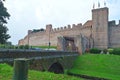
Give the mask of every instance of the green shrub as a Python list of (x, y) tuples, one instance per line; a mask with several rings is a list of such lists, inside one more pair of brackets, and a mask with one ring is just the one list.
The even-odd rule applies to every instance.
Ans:
[(96, 48), (91, 48), (90, 51), (90, 53), (98, 54), (102, 51), (100, 49)]
[(110, 48), (109, 47), (108, 51), (111, 55), (112, 54), (114, 49)]
[(110, 54), (120, 55), (120, 48), (114, 48), (113, 51), (112, 50)]
[(5, 45), (4, 44), (0, 44), (0, 48), (5, 48)]
[(14, 49), (19, 49), (19, 46), (14, 46)]
[(29, 49), (29, 45), (25, 45), (24, 48), (25, 49)]
[(20, 44), (19, 49), (29, 49), (29, 45), (21, 45)]
[(4, 44), (0, 44), (0, 49), (14, 49), (14, 45)]
[(105, 54), (107, 54), (108, 50), (109, 49), (104, 49), (103, 52)]
[(8, 48), (13, 49), (14, 49), (14, 45), (12, 45)]
[(19, 48), (20, 49), (24, 49), (24, 45), (20, 45)]

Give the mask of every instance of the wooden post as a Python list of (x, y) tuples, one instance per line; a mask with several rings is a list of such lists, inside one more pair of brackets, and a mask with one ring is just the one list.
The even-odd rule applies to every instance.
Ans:
[(14, 62), (14, 67), (13, 80), (27, 80), (28, 74), (28, 59), (22, 58), (17, 58), (19, 59), (15, 59)]

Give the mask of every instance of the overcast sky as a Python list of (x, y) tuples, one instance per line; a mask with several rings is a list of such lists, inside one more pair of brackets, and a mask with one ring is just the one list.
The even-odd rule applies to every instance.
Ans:
[[(91, 10), (93, 7), (93, 3), (95, 3), (95, 8), (98, 8), (98, 2), (100, 2), (100, 7), (104, 7), (104, 0), (6, 0), (5, 5), (7, 7), (8, 11), (10, 14), (11, 16), (9, 21), (8, 19), (8, 23), (7, 25), (9, 30), (8, 32), (11, 36), (12, 37), (8, 40), (10, 41), (14, 44), (18, 44), (18, 40), (22, 39), (23, 38), (27, 35), (27, 31), (29, 30), (36, 29), (44, 28), (45, 30), (46, 24), (52, 24), (53, 26), (53, 28), (67, 26), (65, 25), (72, 24), (76, 24), (80, 23), (84, 24), (87, 20), (91, 20)], [(109, 20), (116, 20), (118, 24), (118, 20), (120, 19), (120, 0), (105, 0), (107, 8), (108, 6), (109, 8)]]

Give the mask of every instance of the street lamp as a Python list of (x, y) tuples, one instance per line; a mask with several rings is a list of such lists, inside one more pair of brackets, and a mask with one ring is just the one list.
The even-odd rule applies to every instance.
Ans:
[(51, 45), (50, 40), (50, 28), (49, 31), (49, 39), (48, 48), (49, 50)]

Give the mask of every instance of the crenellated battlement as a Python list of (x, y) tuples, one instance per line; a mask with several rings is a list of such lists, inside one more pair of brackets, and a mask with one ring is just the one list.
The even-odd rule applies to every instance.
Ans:
[(119, 21), (119, 26), (120, 24), (120, 19)]
[(120, 19), (118, 24), (116, 24), (116, 22), (117, 21), (113, 20), (108, 22), (109, 27), (118, 27), (119, 26), (120, 28)]
[(109, 21), (108, 24), (111, 28), (111, 26), (116, 26), (116, 24), (115, 20), (111, 20), (113, 21)]
[[(87, 21), (83, 26), (82, 23), (74, 24), (70, 25), (69, 23), (67, 26), (55, 28), (52, 28), (52, 24), (48, 24), (46, 25), (46, 29), (43, 31), (38, 31), (40, 33), (47, 32), (45, 33), (53, 32), (66, 31), (71, 30), (80, 29), (78, 30), (88, 28), (90, 21), (91, 20)], [(37, 31), (35, 32), (32, 30), (28, 30), (28, 34), (32, 33), (36, 33)], [(38, 30), (39, 30), (39, 29), (38, 28)]]
[(79, 24), (75, 25), (77, 24), (72, 24), (72, 27), (69, 23), (67, 26), (61, 27), (56, 28), (52, 29), (53, 32), (62, 31), (75, 29), (79, 29), (83, 26), (82, 25), (80, 22)]

